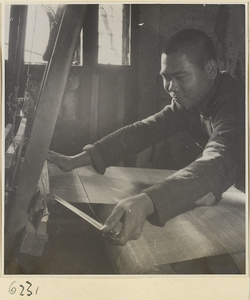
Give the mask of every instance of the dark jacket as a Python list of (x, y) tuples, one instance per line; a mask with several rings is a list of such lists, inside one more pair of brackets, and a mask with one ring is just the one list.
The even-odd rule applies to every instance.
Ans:
[(219, 73), (207, 97), (200, 103), (199, 107), (193, 107), (189, 109), (183, 109), (174, 101), (158, 113), (146, 119), (125, 127), (111, 134), (91, 145), (88, 145), (83, 149), (89, 153), (96, 171), (103, 174), (106, 167), (113, 165), (122, 160), (126, 155), (137, 154), (148, 147), (176, 134), (188, 130), (199, 145), (204, 149), (201, 157), (163, 181), (148, 188), (143, 191), (149, 195), (155, 205), (155, 213), (149, 218), (154, 224), (163, 225), (168, 220), (177, 215), (195, 208), (195, 201), (201, 197), (211, 192), (219, 199), (222, 193), (235, 183), (243, 171), (244, 163), (245, 122), (244, 117), (244, 91), (235, 79), (226, 73)]

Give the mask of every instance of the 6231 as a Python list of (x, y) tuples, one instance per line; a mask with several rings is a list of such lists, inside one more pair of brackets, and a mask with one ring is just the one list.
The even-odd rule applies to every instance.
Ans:
[(26, 281), (25, 285), (20, 284), (19, 283), (19, 287), (17, 283), (16, 285), (16, 281), (13, 281), (10, 286), (9, 288), (9, 292), (12, 296), (13, 295), (19, 292), (17, 290), (17, 285), (19, 288), (20, 286), (20, 296), (30, 296), (36, 294), (37, 294), (39, 288), (38, 286), (35, 292), (35, 294), (31, 289), (33, 284), (28, 281)]

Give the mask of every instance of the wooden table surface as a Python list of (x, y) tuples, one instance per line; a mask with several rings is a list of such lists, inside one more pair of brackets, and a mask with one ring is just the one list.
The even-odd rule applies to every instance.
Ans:
[[(126, 246), (117, 246), (107, 245), (107, 249), (115, 265), (118, 272), (126, 274), (131, 273), (144, 273), (156, 266), (168, 264), (229, 253), (238, 258), (241, 265), (245, 263), (245, 209), (246, 195), (233, 187), (231, 187), (228, 191), (224, 193), (222, 198), (218, 204), (214, 206), (206, 206), (198, 207), (193, 210), (178, 216), (168, 221), (164, 227), (158, 227), (146, 222), (141, 236), (138, 240), (128, 242)], [(83, 202), (113, 204), (130, 195), (135, 195), (145, 188), (158, 182), (164, 179), (173, 173), (173, 171), (135, 168), (113, 167), (108, 168), (105, 175), (97, 174), (91, 167), (87, 168), (80, 168), (67, 173), (61, 171), (56, 167), (50, 164), (50, 186), (51, 192), (70, 202)], [(110, 208), (103, 212), (105, 218), (111, 213)]]

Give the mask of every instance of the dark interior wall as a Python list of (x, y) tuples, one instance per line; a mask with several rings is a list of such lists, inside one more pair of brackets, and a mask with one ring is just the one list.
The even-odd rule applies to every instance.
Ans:
[[(146, 117), (156, 112), (170, 102), (170, 98), (162, 88), (162, 80), (159, 75), (160, 65), (161, 48), (164, 42), (173, 34), (181, 29), (190, 28), (194, 28), (199, 29), (207, 33), (213, 40), (216, 45), (220, 70), (225, 70), (238, 79), (244, 80), (245, 76), (245, 5), (228, 5), (168, 4), (164, 5), (160, 4), (151, 4), (149, 5), (140, 5), (139, 26), (139, 90), (140, 97), (139, 106), (139, 114), (140, 118)], [(138, 166), (157, 167), (163, 167), (176, 168), (181, 167), (187, 163), (192, 159), (192, 152), (196, 151), (193, 143), (191, 143), (194, 147), (190, 147), (190, 155), (185, 149), (186, 157), (182, 157), (180, 162), (176, 160), (174, 164), (171, 162), (162, 162), (160, 158), (160, 147), (152, 148), (148, 149), (138, 156), (137, 163)], [(183, 145), (187, 143), (188, 138), (186, 136), (173, 139), (165, 143), (164, 147), (164, 151), (171, 152), (173, 143), (180, 145), (173, 149), (175, 153), (184, 153), (181, 149)], [(183, 143), (179, 142), (183, 139)]]
[(224, 68), (234, 77), (238, 79), (245, 80), (245, 33), (246, 35), (245, 28), (245, 5), (227, 5), (228, 13), (229, 16), (228, 19), (226, 35), (225, 44), (225, 59)]

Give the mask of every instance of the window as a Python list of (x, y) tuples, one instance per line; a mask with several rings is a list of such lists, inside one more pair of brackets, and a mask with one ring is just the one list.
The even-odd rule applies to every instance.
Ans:
[(130, 5), (114, 4), (115, 5), (103, 4), (99, 4), (99, 15), (98, 34), (99, 32), (98, 41), (98, 63), (102, 64), (123, 65), (130, 65)]
[[(49, 38), (50, 32), (50, 27), (49, 20), (44, 9), (39, 5), (28, 5), (27, 25), (25, 45), (25, 57), (24, 59), (26, 63), (44, 63), (43, 56), (47, 46)], [(50, 10), (54, 12), (53, 8)]]
[[(45, 64), (49, 58), (53, 47), (55, 38), (57, 33), (63, 10), (64, 5), (34, 5), (28, 5), (28, 9), (27, 22), (25, 44), (25, 48), (24, 59), (25, 63), (34, 64)], [(8, 59), (8, 48), (9, 32), (10, 12), (11, 5), (6, 5), (5, 8), (5, 59)], [(82, 65), (82, 31), (81, 36), (78, 42), (73, 60), (73, 65)]]
[[(113, 4), (114, 5), (104, 4), (99, 4), (98, 27), (98, 64), (125, 65), (130, 65), (130, 15), (131, 5)], [(28, 5), (27, 26), (26, 32), (24, 62), (31, 64), (45, 64), (49, 58), (54, 44), (55, 36), (57, 32), (64, 5), (43, 4), (39, 5), (31, 4), (33, 5)], [(5, 4), (5, 59), (8, 60), (9, 21), (10, 23), (10, 11), (11, 5)], [(81, 31), (81, 35), (78, 41), (73, 61), (73, 65), (82, 65), (83, 55), (82, 51), (83, 47), (82, 43), (83, 39), (83, 31)]]
[(7, 61), (8, 59), (8, 49), (9, 37), (9, 33), (10, 19), (10, 5), (5, 5), (4, 18), (5, 25), (4, 28), (4, 57)]

